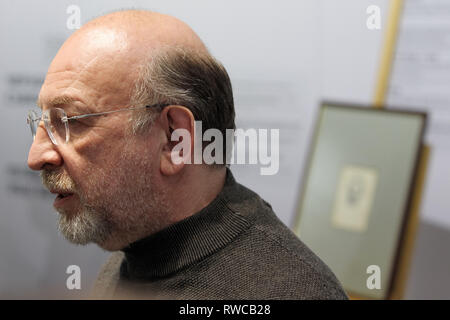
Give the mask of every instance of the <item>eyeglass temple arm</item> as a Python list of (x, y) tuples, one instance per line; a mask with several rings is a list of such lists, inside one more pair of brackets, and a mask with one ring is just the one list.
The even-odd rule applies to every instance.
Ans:
[(92, 116), (97, 116), (107, 114), (124, 111), (139, 109), (155, 107), (164, 107), (170, 105), (168, 104), (155, 104), (153, 105), (149, 105), (141, 107), (135, 107), (117, 110), (108, 111), (104, 112), (97, 113), (93, 113), (82, 115), (74, 116), (66, 118), (68, 120), (84, 118)]

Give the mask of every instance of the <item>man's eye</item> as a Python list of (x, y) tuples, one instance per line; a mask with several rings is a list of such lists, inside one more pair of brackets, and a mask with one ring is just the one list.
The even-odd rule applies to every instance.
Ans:
[(71, 119), (69, 118), (68, 120), (71, 125), (73, 124), (74, 125), (80, 124), (82, 123), (78, 120), (76, 119)]
[(69, 123), (70, 126), (74, 128), (80, 128), (86, 125), (87, 124), (83, 121), (78, 119), (68, 119)]

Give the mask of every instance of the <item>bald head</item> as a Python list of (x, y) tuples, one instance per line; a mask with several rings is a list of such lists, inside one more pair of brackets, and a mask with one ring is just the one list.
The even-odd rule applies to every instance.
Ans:
[(134, 49), (138, 49), (136, 46), (140, 48), (149, 49), (162, 45), (177, 46), (191, 48), (198, 50), (207, 50), (200, 39), (188, 25), (176, 18), (171, 16), (149, 11), (139, 10), (128, 10), (108, 14), (95, 19), (87, 23), (79, 30), (75, 33), (82, 33), (94, 29), (102, 29), (117, 30), (126, 34), (133, 45)]
[[(198, 52), (208, 54), (205, 46), (200, 39), (190, 27), (183, 22), (171, 16), (143, 10), (128, 10), (108, 14), (97, 18), (87, 23), (69, 37), (57, 53), (49, 68), (45, 82), (38, 99), (43, 104), (57, 94), (65, 94), (72, 96), (82, 90), (86, 100), (80, 102), (93, 107), (93, 111), (112, 109), (116, 107), (129, 105), (135, 88), (135, 84), (139, 76), (141, 67), (149, 62), (156, 51), (163, 47), (171, 47), (184, 48)], [(61, 82), (67, 88), (62, 92), (55, 93), (53, 88), (60, 87)]]
[(84, 51), (100, 51), (105, 54), (109, 53), (123, 57), (126, 63), (131, 65), (144, 59), (149, 57), (154, 50), (164, 46), (188, 48), (198, 51), (207, 51), (206, 47), (200, 39), (188, 25), (174, 17), (154, 12), (139, 10), (128, 10), (108, 14), (97, 18), (85, 24), (69, 38), (61, 49), (64, 50), (66, 46), (73, 50), (75, 46)]

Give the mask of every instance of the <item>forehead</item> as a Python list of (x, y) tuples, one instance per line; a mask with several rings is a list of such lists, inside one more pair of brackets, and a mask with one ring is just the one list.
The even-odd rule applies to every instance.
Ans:
[(80, 100), (90, 100), (88, 104), (110, 104), (114, 101), (124, 103), (124, 99), (128, 98), (134, 83), (132, 59), (126, 59), (129, 55), (121, 37), (110, 33), (100, 33), (96, 29), (95, 32), (69, 38), (56, 55), (50, 66), (39, 96), (39, 101), (41, 105), (49, 106), (57, 104), (65, 104)]

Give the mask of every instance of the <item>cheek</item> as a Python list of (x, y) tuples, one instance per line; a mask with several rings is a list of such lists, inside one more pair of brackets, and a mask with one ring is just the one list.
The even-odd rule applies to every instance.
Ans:
[(156, 143), (152, 143), (149, 137), (144, 138), (133, 136), (127, 137), (122, 133), (103, 135), (90, 135), (73, 142), (73, 156), (70, 157), (71, 167), (71, 175), (80, 188), (80, 192), (88, 199), (98, 198), (102, 196), (110, 195), (110, 197), (118, 196), (126, 188), (132, 189), (155, 174), (158, 170), (158, 160), (156, 156)]
[(126, 146), (125, 140), (122, 132), (117, 129), (115, 130), (106, 130), (102, 128), (98, 130), (93, 130), (86, 136), (74, 142), (73, 147), (76, 153), (84, 162), (93, 167), (107, 167), (112, 164), (120, 155), (125, 145)]
[(82, 140), (75, 147), (76, 152), (66, 155), (67, 160), (66, 163), (68, 173), (78, 187), (80, 192), (83, 193), (85, 198), (97, 197), (99, 193), (108, 192), (120, 186), (119, 172), (126, 164), (123, 160), (123, 146), (117, 143), (113, 144), (109, 143), (88, 143), (84, 144)]

